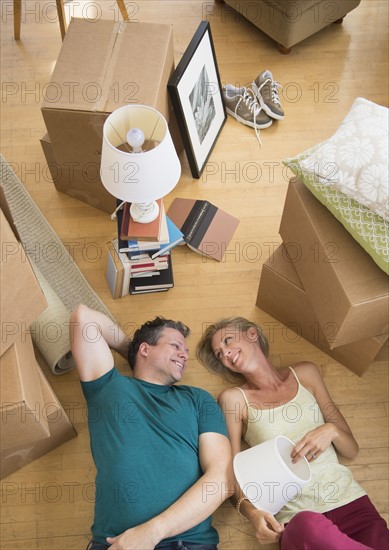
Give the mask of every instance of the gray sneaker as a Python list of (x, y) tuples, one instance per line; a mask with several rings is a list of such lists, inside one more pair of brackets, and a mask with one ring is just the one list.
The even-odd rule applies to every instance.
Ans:
[(227, 113), (234, 117), (240, 122), (255, 129), (264, 129), (272, 125), (272, 120), (262, 109), (254, 93), (250, 88), (242, 87), (239, 88), (227, 83), (223, 88), (223, 98), (226, 108)]
[(271, 71), (265, 70), (258, 76), (252, 84), (252, 88), (258, 101), (266, 114), (275, 119), (282, 120), (285, 115), (281, 105), (278, 93), (278, 88), (282, 87), (278, 82), (274, 81)]

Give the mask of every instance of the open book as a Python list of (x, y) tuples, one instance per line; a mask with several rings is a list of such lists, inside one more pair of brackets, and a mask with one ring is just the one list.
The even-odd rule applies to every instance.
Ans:
[(192, 250), (215, 259), (221, 261), (239, 223), (238, 219), (220, 209), (206, 200), (201, 200), (181, 198), (175, 198), (167, 212), (169, 217), (184, 235), (184, 240)]

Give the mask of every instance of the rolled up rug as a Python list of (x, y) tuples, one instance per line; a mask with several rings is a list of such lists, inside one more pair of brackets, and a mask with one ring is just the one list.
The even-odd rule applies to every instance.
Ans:
[(39, 280), (49, 306), (42, 316), (35, 322), (31, 329), (35, 344), (55, 374), (62, 374), (76, 367), (70, 352), (70, 344), (68, 332), (68, 324), (71, 312), (78, 304), (82, 303), (105, 314), (116, 322), (111, 313), (87, 281), (61, 240), (38, 207), (12, 168), (0, 153), (0, 196), (2, 207), (6, 206), (23, 246)]
[(61, 300), (51, 287), (34, 262), (30, 258), (30, 262), (47, 301), (48, 306), (45, 310), (30, 327), (31, 335), (34, 343), (41, 353), (46, 362), (54, 374), (59, 375), (63, 374), (75, 368), (75, 363), (70, 350), (69, 323), (70, 313)]

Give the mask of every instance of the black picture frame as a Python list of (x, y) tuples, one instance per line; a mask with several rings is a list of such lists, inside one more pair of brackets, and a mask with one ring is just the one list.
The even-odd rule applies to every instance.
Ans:
[(225, 106), (222, 97), (221, 84), (213, 42), (209, 21), (202, 21), (168, 82), (168, 90), (181, 135), (191, 171), (193, 177), (199, 179), (213, 148), (227, 117)]

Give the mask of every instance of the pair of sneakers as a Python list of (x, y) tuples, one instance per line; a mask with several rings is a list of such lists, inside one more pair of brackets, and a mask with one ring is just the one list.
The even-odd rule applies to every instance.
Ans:
[(259, 143), (261, 143), (259, 136), (260, 129), (265, 129), (272, 125), (273, 120), (282, 120), (284, 117), (284, 112), (282, 108), (278, 93), (279, 84), (273, 78), (271, 71), (265, 70), (256, 78), (250, 87), (236, 87), (231, 84), (226, 84), (223, 88), (223, 98), (226, 108), (227, 113), (234, 117), (240, 122), (255, 129)]

